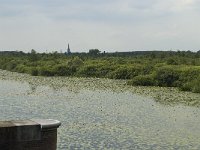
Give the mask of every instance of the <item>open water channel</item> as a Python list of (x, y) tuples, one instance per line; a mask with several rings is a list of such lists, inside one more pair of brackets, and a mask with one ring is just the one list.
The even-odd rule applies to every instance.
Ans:
[[(0, 120), (8, 120), (40, 118), (47, 119), (56, 119), (62, 122), (62, 126), (58, 130), (58, 150), (75, 149), (137, 149), (146, 150), (163, 149), (200, 149), (200, 108), (184, 105), (181, 103), (170, 105), (156, 102), (154, 94), (157, 92), (157, 96), (162, 96), (162, 93), (168, 93), (170, 99), (175, 98), (182, 98), (181, 96), (195, 99), (196, 101), (200, 100), (200, 94), (182, 93), (174, 89), (169, 89), (155, 88), (152, 92), (150, 88), (142, 87), (132, 87), (125, 85), (125, 81), (102, 79), (69, 78), (59, 77), (32, 77), (28, 75), (8, 72), (0, 70)], [(165, 96), (166, 101), (169, 98)]]

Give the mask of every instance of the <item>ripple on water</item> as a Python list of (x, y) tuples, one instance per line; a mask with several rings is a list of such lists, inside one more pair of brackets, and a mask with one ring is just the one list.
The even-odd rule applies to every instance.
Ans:
[[(104, 79), (65, 78), (57, 77), (50, 78), (38, 77), (32, 77), (27, 75), (12, 73), (5, 71), (0, 71), (0, 120), (40, 118), (49, 118), (61, 120), (62, 124), (58, 131), (58, 149), (62, 150), (69, 149), (157, 149), (200, 149), (200, 110), (196, 107), (190, 107), (182, 105), (182, 103), (171, 106), (163, 103), (154, 101), (155, 95), (160, 94), (159, 97), (171, 95), (175, 96), (169, 96), (170, 102), (173, 97), (183, 99), (183, 97), (188, 95), (198, 100), (198, 94), (186, 93), (179, 92), (175, 89), (168, 89), (158, 88), (132, 87), (126, 86), (124, 81), (119, 81)], [(152, 92), (153, 94), (148, 94)], [(178, 96), (182, 94), (183, 96)]]

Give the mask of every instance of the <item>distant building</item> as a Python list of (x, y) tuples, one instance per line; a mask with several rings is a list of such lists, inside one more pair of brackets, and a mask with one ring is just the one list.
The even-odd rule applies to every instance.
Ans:
[(68, 43), (67, 54), (71, 54), (71, 52), (69, 44)]

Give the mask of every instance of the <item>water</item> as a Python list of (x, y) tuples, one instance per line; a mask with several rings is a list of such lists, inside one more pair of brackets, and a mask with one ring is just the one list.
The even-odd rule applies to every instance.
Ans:
[[(180, 103), (172, 106), (163, 104), (155, 101), (153, 97), (139, 94), (138, 89), (134, 87), (132, 88), (124, 85), (124, 81), (117, 81), (105, 79), (96, 79), (66, 78), (56, 77), (52, 78), (36, 77), (31, 77), (27, 75), (12, 73), (4, 71), (0, 71), (0, 120), (27, 119), (37, 118), (52, 119), (56, 119), (61, 121), (62, 125), (58, 130), (58, 150), (75, 149), (153, 149), (200, 149), (200, 108), (187, 106)], [(143, 88), (141, 93), (145, 93), (148, 88)], [(198, 100), (198, 94), (191, 95)], [(171, 94), (174, 94), (172, 89)]]

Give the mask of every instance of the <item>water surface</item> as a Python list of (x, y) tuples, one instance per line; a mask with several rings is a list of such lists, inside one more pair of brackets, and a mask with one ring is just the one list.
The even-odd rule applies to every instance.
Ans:
[[(181, 102), (186, 98), (193, 99), (196, 101), (200, 100), (199, 94), (179, 92), (175, 89), (165, 88), (156, 88), (149, 92), (152, 89), (144, 87), (132, 87), (125, 85), (125, 81), (102, 79), (69, 78), (55, 77), (50, 78), (40, 77), (32, 77), (27, 75), (7, 72), (8, 71), (0, 71), (0, 120), (26, 119), (39, 118), (48, 118), (60, 120), (62, 124), (58, 131), (58, 150), (75, 149), (163, 149), (200, 149), (200, 108), (188, 106)], [(180, 99), (178, 103), (174, 103), (170, 105), (158, 101), (155, 97), (165, 96), (166, 100)]]

